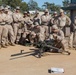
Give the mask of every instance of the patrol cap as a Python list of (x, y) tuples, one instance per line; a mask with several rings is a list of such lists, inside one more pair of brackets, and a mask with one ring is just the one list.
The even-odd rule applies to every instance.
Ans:
[(54, 13), (55, 14), (57, 14), (56, 10)]
[(64, 10), (62, 9), (60, 9), (60, 13), (64, 12)]
[(35, 26), (39, 26), (38, 22), (35, 22)]
[(8, 8), (6, 6), (5, 11), (8, 11)]
[(28, 10), (27, 12), (28, 16), (30, 16), (30, 12)]
[(9, 5), (5, 6), (9, 9), (11, 8)]
[(24, 11), (24, 14), (27, 14), (27, 11)]
[(20, 10), (20, 8), (21, 7), (17, 6), (16, 9)]
[(34, 13), (39, 14), (39, 11), (38, 10)]
[(53, 25), (52, 28), (53, 29), (58, 30), (58, 29), (57, 25)]
[(46, 9), (43, 11), (48, 13), (49, 12), (48, 9)]
[(0, 7), (2, 11), (4, 8), (2, 5), (1, 7)]

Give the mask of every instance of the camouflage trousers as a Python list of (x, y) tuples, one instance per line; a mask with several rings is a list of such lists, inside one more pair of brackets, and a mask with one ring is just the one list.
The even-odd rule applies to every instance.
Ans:
[(69, 37), (69, 38), (68, 42), (69, 40), (68, 44), (71, 49), (73, 47), (73, 43), (74, 37), (73, 39), (74, 33), (72, 32)]
[(15, 23), (13, 24), (14, 36), (15, 40), (13, 41), (18, 42), (19, 42), (19, 41), (21, 37), (22, 29), (20, 27), (20, 23)]
[(5, 45), (7, 40), (6, 34), (7, 35), (6, 33), (7, 29), (5, 25), (0, 25), (0, 46), (1, 44)]
[(61, 49), (66, 50), (66, 43), (65, 39), (60, 41), (58, 40), (59, 41), (55, 41), (55, 46), (58, 48), (63, 48)]
[[(8, 42), (12, 43), (16, 42), (13, 40), (15, 40), (14, 36), (14, 32), (12, 27), (10, 23), (10, 25), (5, 24), (7, 25), (5, 25), (6, 29), (5, 35), (6, 37), (6, 42), (8, 45)], [(8, 37), (9, 34), (9, 39)]]
[(48, 26), (46, 25), (42, 25), (42, 26), (45, 30), (45, 38), (47, 39), (49, 35), (49, 33)]
[(32, 43), (42, 41), (46, 40), (45, 39), (45, 38), (44, 34), (39, 33), (31, 32), (29, 36), (30, 42)]

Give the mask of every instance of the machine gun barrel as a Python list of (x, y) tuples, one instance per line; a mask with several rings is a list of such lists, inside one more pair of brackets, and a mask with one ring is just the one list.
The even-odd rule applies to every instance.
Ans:
[(51, 49), (59, 50), (59, 48), (49, 45), (47, 45), (45, 46)]
[(68, 54), (69, 56), (70, 54), (70, 52), (68, 51), (66, 51), (62, 49), (55, 47), (51, 45), (47, 45), (46, 43), (42, 43), (41, 47), (39, 49), (38, 57), (41, 58), (42, 54), (43, 53), (47, 50), (49, 49), (49, 50), (53, 49), (51, 50), (55, 50), (59, 53), (63, 53), (63, 52)]

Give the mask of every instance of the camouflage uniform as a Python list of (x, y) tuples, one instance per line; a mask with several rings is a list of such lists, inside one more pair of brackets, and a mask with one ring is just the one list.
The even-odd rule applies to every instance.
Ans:
[[(22, 30), (21, 29), (23, 17), (21, 13), (19, 12), (14, 12), (13, 15), (13, 19), (14, 21), (13, 26), (15, 39), (16, 43), (18, 43), (21, 36), (21, 35)], [(20, 10), (21, 9), (17, 7), (16, 10)]]
[(63, 10), (61, 9), (60, 8), (60, 13), (63, 15), (59, 15), (58, 18), (58, 27), (64, 31), (64, 27), (67, 25), (70, 25), (71, 23), (71, 21), (69, 17), (65, 15)]
[(8, 34), (9, 36), (9, 37), (11, 45), (16, 45), (14, 44), (15, 40), (14, 42), (15, 38), (14, 40), (14, 34), (13, 29), (11, 25), (13, 21), (13, 20), (12, 16), (7, 12), (9, 11), (8, 8), (5, 8), (6, 17), (5, 18), (5, 22), (6, 26), (5, 24), (6, 30), (5, 34), (7, 35), (5, 35), (7, 39), (7, 42), (6, 42), (8, 46)]
[(74, 18), (74, 24), (71, 26), (73, 26), (71, 35), (70, 40), (71, 38), (70, 43), (72, 48), (74, 46), (75, 48), (76, 44), (76, 15)]
[(27, 30), (28, 25), (29, 24), (27, 23), (31, 21), (29, 17), (27, 16), (27, 12), (25, 10), (23, 18), (24, 25), (23, 32), (23, 36), (25, 39), (28, 32), (28, 28)]
[(45, 39), (45, 29), (42, 27), (37, 23), (36, 23), (30, 35), (30, 40), (36, 43), (40, 41), (44, 41)]
[[(63, 10), (61, 8), (60, 11), (60, 16), (58, 18), (58, 23), (59, 21), (58, 26), (62, 31), (63, 29), (63, 32), (65, 32), (65, 28), (66, 26), (70, 26), (71, 25), (71, 21), (69, 17), (65, 15)], [(71, 40), (73, 39), (71, 37), (72, 33), (69, 37), (68, 44), (70, 47), (72, 44)]]
[[(58, 28), (56, 25), (54, 25), (52, 26), (53, 32), (53, 34), (52, 34), (55, 41), (56, 39), (56, 43), (60, 43), (58, 45), (60, 46), (61, 44), (62, 49), (65, 50), (66, 50), (65, 40), (63, 31), (59, 29)], [(57, 30), (56, 31), (56, 32), (53, 31)]]
[(58, 23), (59, 21), (58, 26), (59, 28), (63, 30), (63, 29), (66, 25), (70, 25), (71, 23), (71, 21), (69, 17), (65, 15), (63, 17), (59, 16), (58, 19)]
[(36, 13), (33, 19), (34, 26), (36, 22), (40, 25), (41, 23), (41, 19), (39, 13), (39, 11), (36, 11)]
[(51, 19), (51, 24), (53, 25), (57, 25), (58, 27), (58, 17), (57, 12), (54, 12), (53, 17)]
[(7, 30), (5, 26), (5, 18), (6, 16), (3, 12), (1, 8), (0, 11), (0, 47), (1, 45), (6, 48), (5, 43), (6, 45), (6, 30)]
[(24, 31), (22, 37), (23, 40), (27, 40), (26, 39), (29, 41), (30, 36), (29, 36), (32, 31), (34, 26), (32, 21), (28, 21), (27, 24), (24, 25)]
[(46, 38), (48, 38), (50, 30), (50, 27), (48, 25), (50, 24), (51, 16), (49, 14), (48, 10), (46, 8), (45, 13), (47, 13), (47, 15), (43, 14), (41, 17), (41, 23), (42, 27), (46, 30), (45, 31)]

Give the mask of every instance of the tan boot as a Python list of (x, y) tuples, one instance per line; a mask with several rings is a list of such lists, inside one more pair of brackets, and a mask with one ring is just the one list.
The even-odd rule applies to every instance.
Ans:
[(11, 43), (11, 46), (15, 46), (15, 43)]
[(7, 43), (4, 45), (9, 46), (9, 44)]
[(16, 41), (16, 44), (18, 44), (18, 41)]
[(1, 46), (0, 44), (0, 48), (1, 50)]
[(7, 46), (3, 44), (2, 45), (3, 48), (7, 48)]

